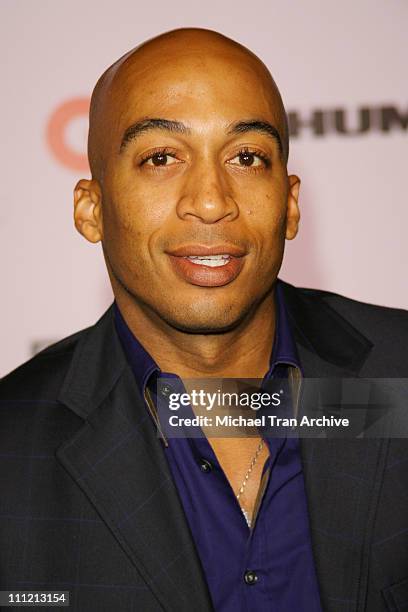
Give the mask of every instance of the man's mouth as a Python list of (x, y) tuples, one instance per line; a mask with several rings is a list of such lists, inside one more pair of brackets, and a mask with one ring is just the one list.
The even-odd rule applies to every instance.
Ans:
[(225, 285), (233, 281), (239, 274), (244, 264), (246, 252), (241, 248), (234, 245), (221, 245), (217, 246), (195, 245), (185, 245), (167, 253), (170, 259), (173, 268), (179, 277), (191, 284), (204, 287), (217, 287)]

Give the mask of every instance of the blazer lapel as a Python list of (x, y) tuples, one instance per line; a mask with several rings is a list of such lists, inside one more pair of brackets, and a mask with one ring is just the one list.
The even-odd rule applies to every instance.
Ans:
[(157, 436), (151, 418), (144, 405), (116, 335), (110, 309), (101, 320), (79, 343), (59, 398), (65, 404), (86, 420), (82, 428), (57, 450), (57, 457), (84, 492), (165, 610), (177, 612), (190, 612), (193, 601), (195, 610), (206, 612), (212, 609), (209, 593), (178, 495), (168, 468), (161, 441)]
[[(305, 438), (300, 440), (301, 453), (307, 497), (313, 550), (323, 609), (336, 611), (341, 604), (350, 609), (363, 609), (368, 571), (368, 560), (369, 534), (373, 527), (375, 507), (381, 483), (388, 445), (385, 439), (349, 439), (333, 438), (327, 439)], [(293, 324), (301, 364), (306, 378), (356, 378), (373, 346), (371, 342), (322, 300), (283, 283), (286, 303)]]

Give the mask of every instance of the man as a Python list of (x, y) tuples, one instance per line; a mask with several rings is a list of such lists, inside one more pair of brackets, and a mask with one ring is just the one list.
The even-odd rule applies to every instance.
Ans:
[(85, 611), (309, 611), (400, 610), (408, 600), (408, 480), (406, 476), (408, 449), (404, 439), (303, 439), (264, 436), (167, 439), (163, 434), (156, 406), (174, 388), (162, 383), (172, 377), (176, 389), (191, 378), (255, 378), (265, 383), (276, 378), (407, 377), (408, 316), (406, 312), (363, 304), (323, 291), (297, 289), (277, 279), (286, 241), (295, 238), (299, 221), (299, 177), (287, 174), (288, 130), (281, 96), (265, 65), (247, 49), (217, 33), (198, 29), (181, 29), (157, 37), (121, 58), (102, 75), (92, 95), (88, 152), (93, 179), (79, 181), (75, 189), (75, 227), (89, 242), (101, 243), (116, 302), (96, 325), (52, 346), (6, 377), (1, 384), (1, 414), (0, 585), (2, 590), (69, 591), (71, 609)]

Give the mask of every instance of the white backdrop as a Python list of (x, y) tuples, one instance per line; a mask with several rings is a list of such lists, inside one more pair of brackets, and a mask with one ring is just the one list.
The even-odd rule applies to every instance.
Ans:
[[(292, 0), (206, 0), (158, 0), (148, 3), (135, 0), (2, 0), (0, 6), (0, 43), (2, 66), (0, 243), (3, 266), (0, 330), (0, 376), (28, 358), (35, 348), (93, 323), (112, 300), (100, 246), (89, 245), (75, 232), (72, 222), (72, 190), (78, 178), (89, 176), (83, 161), (87, 132), (86, 105), (96, 79), (109, 64), (138, 43), (161, 32), (181, 26), (213, 27), (249, 47), (267, 63), (281, 90), (287, 110), (296, 114), (304, 122), (316, 112), (322, 112), (324, 133), (319, 135), (305, 125), (292, 140), (289, 169), (302, 177), (302, 223), (300, 235), (287, 249), (281, 277), (296, 284), (328, 289), (365, 301), (408, 308), (408, 293), (406, 276), (408, 211), (406, 191), (408, 148), (407, 50), (408, 10), (407, 0), (310, 0), (303, 2)], [(347, 135), (335, 131), (333, 110), (342, 111)], [(367, 108), (365, 130), (361, 133), (361, 108)]]

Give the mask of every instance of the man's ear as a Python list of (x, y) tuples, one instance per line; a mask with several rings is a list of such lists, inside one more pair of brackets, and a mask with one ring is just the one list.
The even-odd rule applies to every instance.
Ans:
[(77, 184), (74, 190), (74, 218), (75, 226), (79, 233), (85, 237), (89, 242), (96, 243), (103, 239), (102, 212), (102, 193), (99, 183), (95, 180), (81, 179)]
[(298, 204), (300, 185), (300, 180), (298, 176), (294, 175), (288, 176), (289, 187), (287, 204), (286, 227), (286, 240), (292, 240), (297, 235), (300, 217), (300, 213)]

